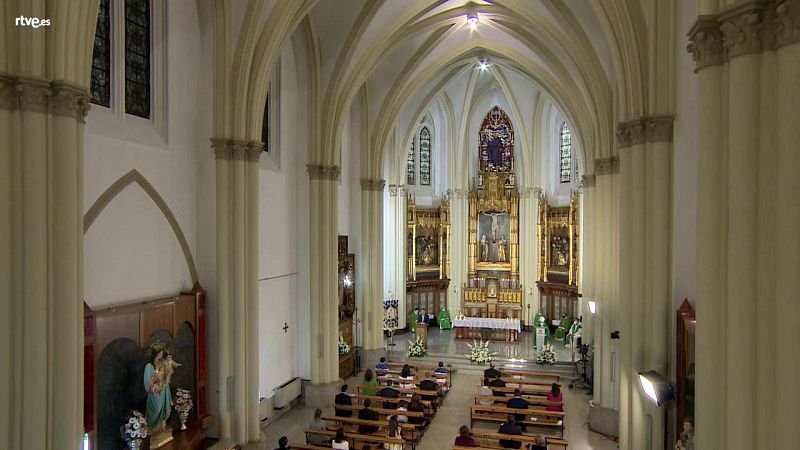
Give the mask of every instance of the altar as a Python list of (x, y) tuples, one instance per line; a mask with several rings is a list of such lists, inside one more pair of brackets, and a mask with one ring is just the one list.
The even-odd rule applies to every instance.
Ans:
[(514, 342), (518, 342), (519, 336), (521, 329), (521, 321), (518, 319), (510, 318), (506, 319), (478, 317), (466, 317), (453, 319), (453, 326), (456, 332), (456, 339), (475, 339)]

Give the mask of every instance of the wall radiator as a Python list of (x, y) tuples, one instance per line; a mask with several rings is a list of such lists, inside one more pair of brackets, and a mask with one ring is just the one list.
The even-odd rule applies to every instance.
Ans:
[(282, 408), (289, 404), (293, 400), (301, 395), (302, 384), (301, 379), (297, 377), (275, 389), (273, 400), (273, 408), (278, 409)]

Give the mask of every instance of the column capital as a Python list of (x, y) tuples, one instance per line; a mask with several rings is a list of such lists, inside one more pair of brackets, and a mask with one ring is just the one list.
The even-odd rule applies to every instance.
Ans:
[(397, 185), (391, 184), (389, 185), (388, 186), (388, 191), (390, 196), (394, 196), (393, 197), (398, 195), (399, 186)]
[(519, 190), (520, 196), (522, 198), (532, 198), (537, 199), (541, 196), (542, 189), (538, 187), (527, 187)]
[(327, 180), (338, 181), (340, 176), (341, 170), (339, 166), (333, 165), (323, 165), (307, 164), (307, 171), (309, 175), (309, 180)]
[(764, 47), (764, 6), (756, 2), (748, 2), (734, 7), (723, 12), (719, 16), (720, 28), (726, 60), (737, 56), (754, 53), (760, 53)]
[(253, 162), (258, 162), (263, 151), (264, 145), (262, 142), (254, 141), (249, 141), (220, 138), (210, 138), (211, 145), (215, 153), (215, 159), (220, 160), (241, 160)]
[(595, 159), (595, 165), (594, 169), (596, 175), (604, 175), (615, 174), (619, 172), (619, 158), (615, 156), (614, 157)]
[(619, 123), (617, 126), (617, 135), (618, 147), (622, 148), (640, 144), (656, 142), (669, 142), (672, 140), (674, 115), (667, 115), (665, 116), (652, 116)]
[(50, 81), (42, 78), (24, 77), (18, 77), (6, 74), (0, 74), (0, 109), (30, 111), (73, 117), (81, 123), (85, 123), (85, 118), (90, 107), (89, 100), (86, 89), (71, 83), (60, 80)]
[(587, 174), (589, 175), (582, 175), (579, 188), (583, 189), (584, 188), (588, 188), (595, 187), (596, 183), (596, 175), (592, 174)]
[(367, 179), (360, 179), (362, 190), (369, 191), (383, 191), (386, 184), (385, 179), (373, 179), (375, 180)]
[(774, 44), (776, 48), (796, 42), (800, 42), (800, 0), (785, 0), (777, 4), (773, 20), (769, 23), (774, 39)]
[(469, 193), (468, 190), (464, 189), (448, 189), (447, 192), (448, 197), (453, 198), (467, 198)]
[(699, 72), (702, 68), (723, 64), (723, 55), (722, 34), (715, 16), (711, 15), (698, 16), (698, 19), (687, 35), (690, 42), (687, 47), (687, 51), (691, 53), (696, 65), (695, 72)]

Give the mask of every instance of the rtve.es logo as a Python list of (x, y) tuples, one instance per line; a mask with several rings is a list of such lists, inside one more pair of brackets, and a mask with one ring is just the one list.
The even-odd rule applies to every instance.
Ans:
[(31, 18), (31, 17), (20, 16), (15, 18), (15, 25), (18, 27), (28, 27), (37, 28), (51, 25), (50, 19)]

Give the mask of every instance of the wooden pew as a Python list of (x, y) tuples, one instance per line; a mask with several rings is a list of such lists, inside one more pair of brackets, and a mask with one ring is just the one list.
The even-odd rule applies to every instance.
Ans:
[[(410, 403), (410, 396), (402, 397), (396, 399), (370, 395), (362, 394), (351, 394), (350, 397), (362, 404), (364, 399), (370, 399), (372, 403), (377, 405), (379, 404), (375, 402), (386, 402), (398, 404), (403, 400)], [(421, 402), (426, 411), (426, 415), (432, 415), (433, 411), (433, 407), (430, 401), (422, 399)]]
[(302, 443), (290, 443), (287, 447), (291, 450), (330, 450), (332, 447), (321, 446)]
[[(364, 444), (369, 444), (375, 449), (377, 444), (379, 448), (383, 448), (382, 444), (387, 443), (406, 445), (406, 440), (397, 438), (392, 438), (376, 435), (368, 435), (344, 431), (345, 438), (350, 442), (350, 449), (358, 449), (362, 448)], [(318, 434), (330, 436), (332, 440), (336, 434), (336, 430), (319, 430), (305, 429), (304, 431), (307, 437), (310, 434)]]
[[(359, 425), (368, 425), (378, 427), (378, 434), (385, 435), (385, 430), (388, 426), (388, 418), (376, 420), (368, 420), (355, 418), (351, 418), (331, 416), (323, 416), (322, 419), (329, 423), (328, 428), (335, 431), (340, 428), (356, 433)], [(422, 424), (403, 423), (399, 423), (401, 431), (404, 437), (412, 442), (413, 447), (422, 434)]]
[(507, 385), (526, 386), (536, 386), (551, 387), (553, 381), (541, 381), (519, 378), (501, 377), (503, 378), (499, 378), (504, 381)]
[[(501, 439), (515, 440), (523, 443), (523, 447), (529, 443), (535, 443), (535, 436), (530, 434), (516, 435), (511, 435), (495, 432), (480, 430), (473, 430), (472, 435), (482, 446), (490, 448), (501, 448), (499, 441)], [(550, 437), (545, 437), (548, 448), (559, 449), (566, 449), (568, 445), (568, 441), (562, 439)]]
[[(398, 411), (395, 409), (388, 409), (371, 406), (370, 409), (375, 411), (381, 416), (388, 417), (392, 415), (403, 415), (407, 417), (418, 417), (422, 418), (426, 415), (422, 412), (406, 411)], [(361, 405), (336, 405), (336, 409), (347, 410), (354, 411), (355, 414), (364, 407)]]
[[(492, 391), (503, 392), (509, 394), (509, 396), (513, 395), (515, 389), (520, 389), (521, 395), (526, 396), (547, 397), (547, 394), (551, 391), (548, 389), (538, 388), (534, 386), (524, 386), (519, 387), (500, 387), (488, 386)], [(482, 387), (483, 385), (479, 383), (478, 388)]]
[[(434, 407), (438, 407), (441, 403), (444, 395), (441, 386), (437, 386), (437, 390), (435, 391), (423, 390), (418, 388), (414, 389), (410, 389), (402, 388), (397, 386), (393, 386), (394, 390), (395, 389), (402, 395), (410, 396), (414, 394), (418, 394), (421, 396), (435, 396)], [(368, 386), (359, 385), (357, 388), (358, 393), (362, 394), (363, 390), (368, 389), (374, 389), (374, 386)], [(375, 396), (381, 398), (385, 398), (378, 395)]]
[[(527, 402), (528, 400), (529, 405), (545, 407), (550, 406), (561, 406), (563, 411), (563, 402), (551, 402), (541, 398), (541, 397), (530, 396), (526, 396), (522, 396)], [(501, 397), (487, 396), (476, 395), (474, 398), (474, 403), (479, 405), (481, 400), (490, 401), (497, 403), (505, 403), (513, 397)]]
[(518, 409), (492, 405), (488, 406), (472, 404), (471, 407), (471, 428), (474, 427), (475, 421), (504, 422), (507, 418), (509, 414), (520, 415), (525, 415), (525, 420), (517, 421), (518, 424), (557, 431), (563, 438), (564, 426), (564, 413), (560, 412), (532, 409)]
[(499, 370), (504, 377), (509, 376), (518, 376), (528, 378), (535, 378), (546, 379), (551, 380), (555, 382), (560, 382), (560, 375), (557, 373), (545, 372), (541, 372), (500, 368)]

